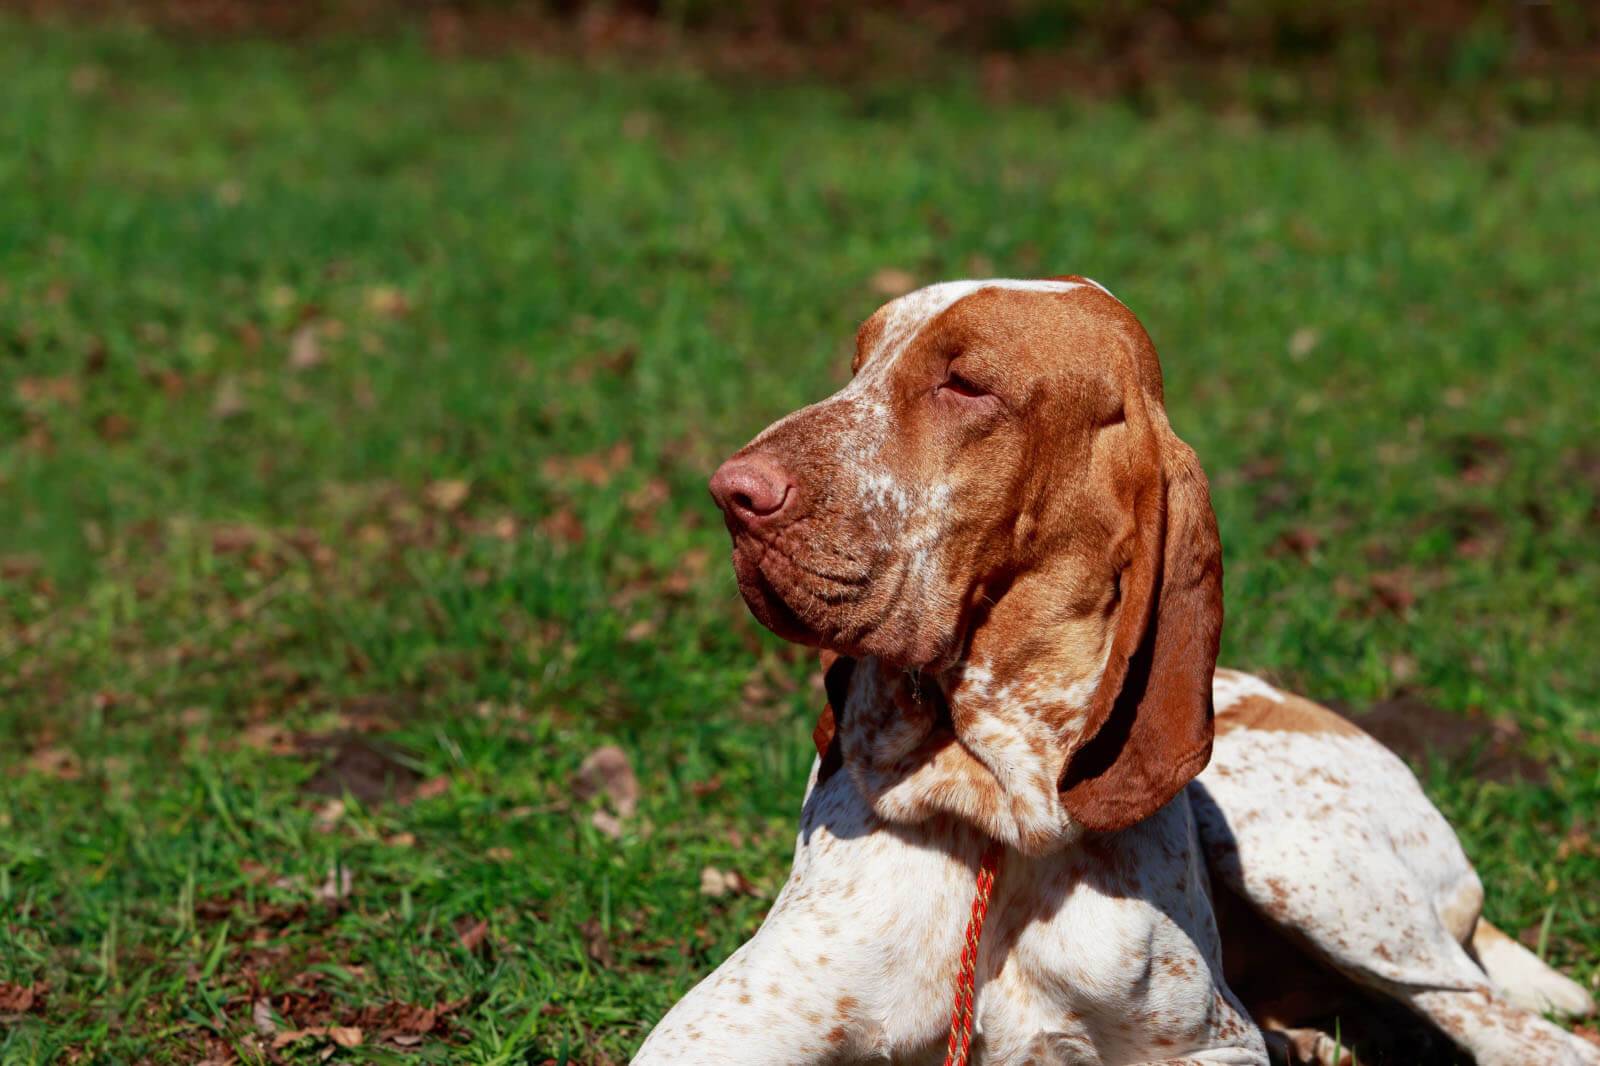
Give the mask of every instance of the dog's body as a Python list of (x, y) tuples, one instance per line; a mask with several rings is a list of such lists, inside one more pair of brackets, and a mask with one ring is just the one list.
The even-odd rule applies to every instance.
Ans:
[[(1404, 1019), (1380, 1001), (1401, 1002), (1482, 1063), (1570, 1066), (1600, 1062), (1595, 1049), (1538, 1017), (1539, 1010), (1581, 1015), (1593, 1009), (1586, 992), (1479, 918), (1483, 889), (1451, 830), (1401, 761), (1342, 717), (1245, 675), (1219, 670), (1215, 684), (1217, 741), (1212, 763), (1183, 793), (1149, 820), (1037, 858), (1007, 855), (979, 954), (975, 1061), (987, 1063), (1267, 1062), (1251, 1017), (1264, 1028), (1278, 1060), (1333, 1063), (1357, 1039), (1391, 1062), (1417, 1063), (1429, 1034), (1383, 1030)], [(642, 1049), (636, 1063), (938, 1063), (944, 1053), (950, 994), (983, 838), (948, 815), (907, 828), (886, 823), (866, 804), (848, 773), (812, 773), (792, 874), (759, 933), (676, 1006)], [(1225, 894), (1220, 943), (1212, 917), (1211, 897)]]
[(1128, 310), (1093, 282), (1076, 279), (938, 285), (887, 305), (860, 331), (854, 381), (838, 395), (775, 424), (720, 469), (711, 488), (728, 517), (742, 593), (759, 619), (784, 636), (823, 647), (831, 706), (818, 737), (825, 754), (806, 800), (793, 873), (759, 933), (678, 1004), (640, 1049), (638, 1064), (937, 1062), (979, 857), (992, 840), (1006, 847), (977, 964), (976, 1061), (988, 1063), (1266, 1063), (1265, 1026), (1280, 1057), (1329, 1058), (1338, 1048), (1314, 1026), (1347, 1009), (1332, 997), (1360, 990), (1411, 1009), (1485, 1064), (1599, 1064), (1600, 1052), (1530, 1012), (1527, 1005), (1586, 1010), (1584, 992), (1478, 921), (1482, 891), (1453, 834), (1401, 762), (1339, 717), (1241, 674), (1213, 673), (1221, 620), (1220, 548), (1199, 463), (1166, 423), (1156, 353)]

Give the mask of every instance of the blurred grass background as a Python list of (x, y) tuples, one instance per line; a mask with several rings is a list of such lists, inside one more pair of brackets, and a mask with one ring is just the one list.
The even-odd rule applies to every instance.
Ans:
[[(1480, 78), (1411, 93), (1380, 47), (1159, 49), (1138, 84), (1092, 83), (1073, 73), (1079, 55), (1132, 63), (1149, 28), (1134, 16), (1124, 52), (1068, 5), (1063, 23), (961, 51), (960, 32), (906, 7), (805, 33), (719, 21), (719, 9), (432, 7), (376, 38), (348, 7), (281, 27), (252, 7), (51, 8), (0, 18), (0, 963), (0, 1053), (6, 1062), (281, 1061), (622, 1062), (669, 1003), (752, 931), (785, 873), (820, 694), (808, 656), (760, 631), (738, 601), (704, 480), (717, 461), (773, 418), (842, 384), (855, 324), (907, 285), (957, 276), (1088, 273), (1140, 313), (1165, 358), (1171, 419), (1209, 469), (1225, 545), (1229, 614), (1223, 659), (1396, 727), (1490, 886), (1488, 913), (1592, 986), (1600, 972), (1600, 668), (1600, 450), (1594, 438), (1600, 298), (1600, 156), (1586, 83), (1557, 76), (1593, 35), (1584, 10), (1555, 4), (1529, 17), (1568, 19), (1552, 43), (1480, 12), (1443, 54), (1499, 32), (1512, 42)], [(823, 55), (872, 54), (878, 18), (919, 21), (898, 67), (834, 78)], [(588, 753), (618, 744), (638, 775), (637, 809), (626, 788), (573, 785)], [(525, 47), (487, 48), (511, 18)]]

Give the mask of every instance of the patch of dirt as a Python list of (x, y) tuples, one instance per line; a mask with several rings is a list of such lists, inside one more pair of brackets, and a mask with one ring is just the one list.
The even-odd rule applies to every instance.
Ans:
[(1545, 764), (1523, 752), (1520, 730), (1508, 720), (1493, 720), (1480, 711), (1458, 714), (1439, 708), (1412, 694), (1403, 694), (1356, 711), (1335, 704), (1336, 709), (1417, 769), (1424, 769), (1434, 757), (1454, 768), (1486, 781), (1503, 782), (1521, 781), (1541, 785), (1548, 783), (1549, 771)]
[(336, 798), (349, 794), (365, 804), (389, 801), (402, 802), (410, 798), (421, 782), (423, 776), (405, 761), (398, 751), (380, 740), (352, 733), (342, 733), (329, 736), (301, 738), (296, 744), (303, 755), (321, 759), (321, 765), (303, 787), (305, 793)]

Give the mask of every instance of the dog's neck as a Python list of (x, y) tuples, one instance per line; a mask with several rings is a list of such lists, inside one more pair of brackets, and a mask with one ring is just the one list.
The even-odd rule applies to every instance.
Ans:
[(990, 605), (961, 662), (937, 672), (907, 671), (868, 657), (858, 665), (840, 721), (843, 762), (879, 816), (898, 823), (915, 823), (938, 813), (954, 814), (1007, 844), (1034, 855), (1058, 849), (1080, 832), (1062, 806), (1058, 788), (1067, 755), (1076, 745), (1098, 687), (1109, 641), (1110, 613), (1099, 603), (1088, 610), (1041, 575), (1041, 580), (1020, 580)]
[(987, 604), (969, 638), (963, 659), (938, 675), (958, 733), (964, 735), (983, 719), (1013, 720), (1023, 716), (1045, 728), (1062, 759), (1076, 744), (1099, 688), (1108, 655), (1113, 622), (1112, 591), (1098, 594), (1077, 586), (1088, 584), (1064, 566), (1021, 576), (1010, 583), (1002, 595)]

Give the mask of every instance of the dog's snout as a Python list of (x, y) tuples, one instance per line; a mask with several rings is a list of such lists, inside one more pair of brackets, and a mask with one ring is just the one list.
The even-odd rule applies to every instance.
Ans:
[(710, 492), (730, 522), (748, 528), (771, 522), (783, 512), (794, 496), (794, 485), (788, 473), (772, 459), (759, 454), (751, 454), (732, 458), (721, 465), (710, 480)]

